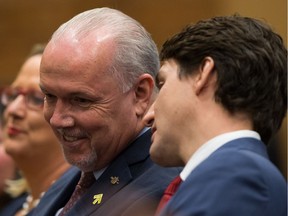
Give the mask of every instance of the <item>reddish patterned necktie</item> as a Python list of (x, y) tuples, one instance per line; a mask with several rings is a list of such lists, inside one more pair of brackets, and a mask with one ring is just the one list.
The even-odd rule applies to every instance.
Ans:
[(87, 173), (82, 172), (81, 177), (77, 185), (76, 186), (74, 191), (68, 202), (66, 204), (60, 214), (60, 216), (63, 216), (67, 214), (67, 213), (75, 204), (83, 195), (87, 190), (93, 183), (95, 180), (95, 176), (94, 178), (93, 172), (85, 172)]
[(174, 194), (178, 188), (182, 181), (180, 177), (181, 176), (177, 176), (168, 186), (165, 191), (159, 203), (157, 208), (155, 216), (156, 215), (158, 215)]

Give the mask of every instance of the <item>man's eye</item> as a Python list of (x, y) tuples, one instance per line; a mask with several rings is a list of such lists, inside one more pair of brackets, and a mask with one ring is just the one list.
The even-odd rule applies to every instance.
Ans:
[(82, 98), (75, 97), (74, 99), (73, 97), (72, 103), (79, 106), (84, 108), (88, 108), (93, 102), (90, 100)]
[(159, 83), (158, 81), (156, 85), (159, 90), (161, 89), (164, 84), (164, 81), (159, 81)]
[(50, 94), (46, 93), (48, 94), (45, 94), (44, 99), (44, 101), (48, 102), (52, 102), (56, 97), (54, 95)]

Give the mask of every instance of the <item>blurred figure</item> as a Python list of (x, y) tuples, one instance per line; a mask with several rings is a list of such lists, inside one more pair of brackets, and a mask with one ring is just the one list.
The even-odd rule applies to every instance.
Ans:
[(64, 158), (58, 141), (54, 135), (49, 125), (45, 120), (43, 114), (43, 109), (44, 97), (39, 88), (39, 71), (42, 54), (44, 46), (37, 47), (32, 52), (31, 56), (25, 61), (18, 75), (11, 85), (3, 90), (1, 94), (1, 103), (5, 107), (3, 115), (3, 133), (4, 131), (3, 143), (6, 151), (14, 160), (27, 182), (28, 190), (24, 201), (15, 200), (8, 205), (0, 214), (4, 216), (15, 215), (31, 215), (34, 209), (38, 204), (46, 190), (50, 187), (52, 183), (60, 177), (70, 167)]
[(2, 196), (4, 189), (5, 184), (5, 180), (14, 178), (15, 173), (15, 167), (13, 159), (6, 153), (4, 148), (1, 142), (0, 147), (0, 190), (0, 196)]
[[(106, 8), (96, 8), (79, 14), (58, 28), (45, 48), (41, 64), (40, 87), (45, 95), (44, 116), (50, 124), (61, 143), (67, 161), (81, 169), (82, 175), (78, 185), (72, 184), (60, 190), (61, 196), (52, 196), (51, 189), (47, 193), (51, 194), (51, 199), (47, 199), (46, 204), (37, 208), (37, 215), (55, 215), (56, 211), (61, 215), (95, 215), (99, 216), (140, 215), (153, 215), (163, 192), (168, 183), (180, 172), (176, 168), (162, 168), (156, 165), (151, 161), (149, 153), (151, 134), (151, 130), (144, 125), (143, 116), (153, 101), (155, 93), (154, 78), (159, 69), (159, 60), (157, 48), (148, 32), (137, 21), (117, 10)], [(69, 178), (67, 184), (71, 183)]]
[(147, 124), (152, 127), (153, 135), (150, 153), (153, 160), (163, 166), (185, 166), (180, 175), (167, 189), (171, 194), (175, 193), (170, 199), (165, 195), (161, 201), (158, 209), (161, 216), (197, 216), (201, 215), (210, 216), (287, 216), (287, 185), (285, 179), (269, 159), (266, 145), (279, 129), (287, 110), (287, 51), (280, 36), (272, 31), (270, 27), (262, 22), (253, 18), (237, 16), (217, 17), (201, 21), (194, 25), (190, 25), (164, 43), (160, 55), (162, 63), (158, 77), (159, 95), (144, 118)]
[(1, 209), (11, 200), (11, 196), (5, 192), (6, 182), (9, 179), (13, 179), (15, 176), (16, 170), (15, 165), (13, 160), (6, 152), (2, 143), (2, 122), (0, 117), (0, 209)]

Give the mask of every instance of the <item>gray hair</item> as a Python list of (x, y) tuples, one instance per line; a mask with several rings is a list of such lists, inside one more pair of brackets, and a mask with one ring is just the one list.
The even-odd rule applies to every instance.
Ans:
[(104, 29), (112, 34), (116, 45), (115, 55), (109, 70), (112, 75), (118, 80), (121, 87), (124, 92), (131, 88), (141, 74), (148, 73), (155, 79), (155, 78), (160, 66), (157, 47), (150, 35), (140, 23), (132, 18), (115, 9), (107, 8), (97, 8), (80, 13), (67, 22), (61, 25), (53, 35), (52, 40), (56, 39), (69, 30), (73, 29), (73, 33), (80, 38), (83, 38), (95, 30)]

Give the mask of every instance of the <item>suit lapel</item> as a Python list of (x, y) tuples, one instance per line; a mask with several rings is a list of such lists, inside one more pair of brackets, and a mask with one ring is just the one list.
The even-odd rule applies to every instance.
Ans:
[[(71, 210), (71, 215), (88, 215), (102, 206), (107, 201), (117, 192), (131, 181), (132, 177), (127, 163), (119, 158), (117, 161), (117, 164), (115, 163), (109, 167), (95, 183), (90, 187), (88, 192), (81, 198)], [(111, 178), (112, 176), (114, 181), (111, 182)]]
[(56, 212), (66, 204), (70, 197), (73, 192), (76, 185), (79, 180), (81, 173), (79, 169), (75, 167), (71, 167), (65, 174), (52, 185), (42, 198), (40, 202), (37, 207), (33, 213), (38, 216), (38, 210), (40, 211), (39, 215), (46, 216), (56, 215), (55, 214)]
[(123, 153), (119, 155), (105, 171), (101, 176), (89, 189), (89, 190), (81, 199), (71, 210), (71, 215), (88, 215), (94, 212), (108, 201), (113, 195), (119, 191), (135, 178), (135, 174), (137, 174), (137, 171), (133, 171), (133, 165), (142, 161), (146, 159), (149, 155), (149, 147), (151, 146), (146, 143), (150, 143), (150, 130), (144, 134), (136, 139)]

